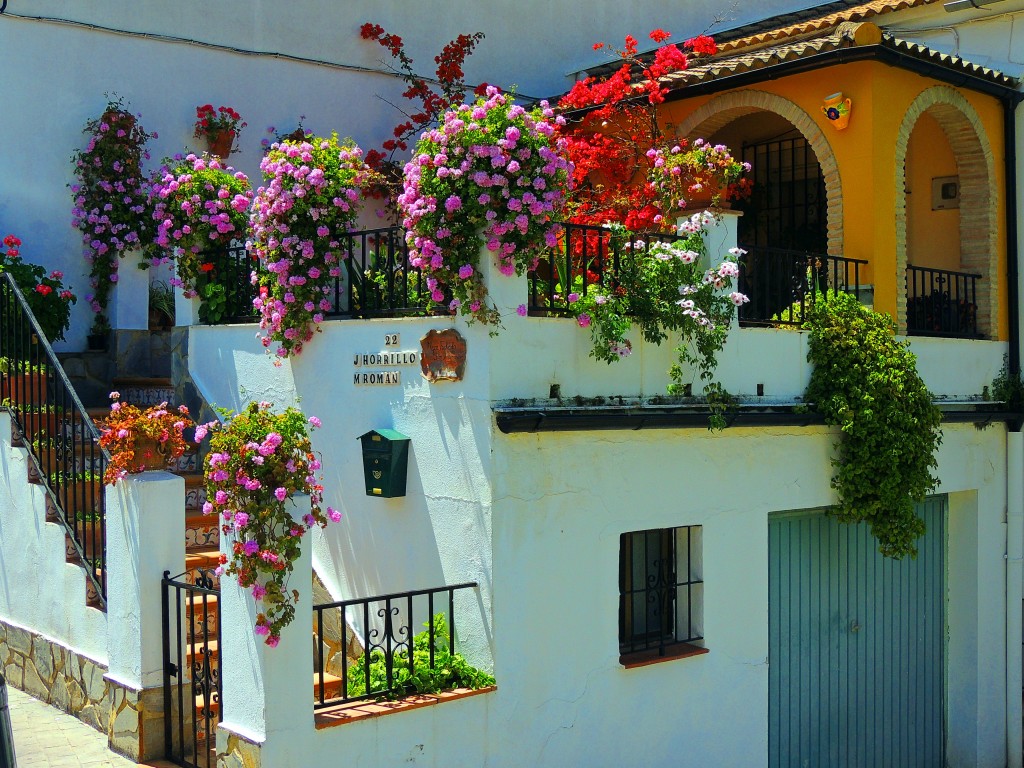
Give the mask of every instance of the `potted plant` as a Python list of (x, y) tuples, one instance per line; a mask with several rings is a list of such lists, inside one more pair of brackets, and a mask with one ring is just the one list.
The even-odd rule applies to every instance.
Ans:
[(90, 266), (89, 273), (92, 291), (86, 298), (95, 313), (105, 312), (113, 285), (117, 282), (118, 260), (127, 250), (148, 246), (153, 236), (153, 224), (149, 201), (148, 181), (142, 170), (142, 162), (150, 157), (144, 146), (156, 133), (148, 133), (120, 97), (109, 99), (102, 115), (87, 122), (83, 131), (89, 139), (85, 147), (72, 155), (76, 179), (71, 188), (73, 199), (72, 224), (81, 231), (84, 255)]
[(233, 145), (242, 128), (246, 127), (247, 123), (242, 120), (240, 114), (231, 107), (222, 105), (215, 109), (211, 103), (196, 107), (196, 120), (194, 128), (194, 138), (205, 138), (210, 154), (226, 159), (233, 151)]
[(423, 133), (411, 161), (406, 166), (405, 190), (398, 198), (410, 248), (409, 263), (424, 270), (433, 302), (487, 324), (500, 321), (498, 310), (489, 304), (479, 269), (481, 245), (486, 245), (504, 275), (520, 274), (533, 267), (545, 248), (556, 245), (558, 226), (554, 220), (565, 204), (571, 166), (565, 154), (565, 141), (554, 136), (558, 118), (545, 101), (531, 112), (515, 103), (513, 96), (491, 86), (475, 103), (444, 113), (440, 127)]
[(110, 415), (99, 424), (101, 432), (100, 445), (107, 449), (111, 456), (104, 477), (104, 482), (111, 485), (128, 474), (133, 474), (169, 466), (184, 454), (189, 445), (183, 431), (195, 426), (187, 407), (182, 405), (175, 410), (169, 409), (166, 401), (143, 410), (136, 406), (120, 402), (120, 393), (115, 391), (109, 394), (112, 401)]
[(751, 170), (750, 164), (736, 160), (725, 145), (713, 145), (699, 138), (689, 145), (683, 140), (667, 148), (651, 148), (645, 153), (650, 163), (647, 182), (652, 185), (661, 203), (661, 209), (666, 212), (685, 208), (714, 207), (726, 207), (731, 200), (749, 196), (753, 183), (743, 175)]
[(0, 403), (27, 403), (39, 392), (45, 398), (48, 374), (47, 366), (40, 364), (30, 364), (26, 361), (4, 357), (0, 357)]
[[(251, 590), (253, 597), (263, 604), (257, 617), (254, 631), (272, 647), (277, 645), (282, 629), (294, 619), (297, 593), (288, 582), (300, 550), (300, 538), (314, 526), (325, 527), (329, 519), (337, 523), (342, 515), (329, 507), (322, 511), (322, 487), (314, 475), (322, 467), (312, 448), (308, 429), (321, 426), (317, 417), (307, 418), (294, 407), (274, 414), (271, 402), (252, 403), (242, 412), (221, 411), (227, 421), (200, 425), (195, 434), (198, 443), (211, 431), (210, 449), (203, 463), (207, 498), (203, 508), (206, 514), (219, 514), (224, 535), (232, 533), (234, 541), (231, 557), (223, 554), (216, 572), (236, 575), (240, 586)], [(299, 517), (292, 515), (290, 499), (298, 494), (303, 499)], [(308, 588), (308, 573), (303, 580)]]
[(309, 136), (299, 141), (286, 141), (273, 144), (261, 164), (265, 182), (256, 193), (250, 218), (252, 252), (265, 266), (259, 277), (259, 295), (254, 304), (261, 313), (262, 342), (266, 348), (274, 341), (278, 344), (277, 355), (283, 357), (300, 353), (332, 306), (325, 296), (341, 273), (341, 265), (347, 256), (340, 241), (356, 222), (360, 187), (367, 178), (368, 171), (362, 161), (362, 151), (350, 141), (340, 142), (334, 133), (330, 138)]
[(217, 279), (215, 251), (226, 249), (233, 239), (244, 239), (247, 231), (248, 211), (252, 198), (251, 186), (245, 174), (228, 166), (217, 156), (191, 154), (166, 161), (153, 185), (154, 217), (157, 222), (156, 246), (175, 262), (176, 278), (171, 282), (184, 288), (186, 296), (198, 296), (203, 303), (200, 313), (201, 319), (216, 323), (220, 318), (216, 307), (223, 309), (223, 303), (216, 300), (223, 295)]
[[(11, 274), (48, 341), (62, 340), (70, 322), (70, 306), (78, 301), (72, 291), (63, 285), (63, 273), (55, 270), (48, 273), (44, 267), (24, 261), (20, 252), (22, 241), (10, 233), (2, 241), (7, 250), (0, 250), (0, 273)], [(3, 324), (14, 323), (13, 316), (0, 319)], [(16, 312), (13, 301), (8, 304), (11, 312)], [(26, 337), (24, 349), (31, 340)], [(6, 290), (6, 285), (1, 289)]]
[(162, 281), (156, 281), (149, 284), (149, 313), (148, 324), (149, 330), (168, 330), (173, 326), (175, 318), (175, 302), (172, 288)]
[(98, 313), (95, 316), (88, 335), (87, 336), (87, 346), (89, 351), (97, 351), (104, 352), (108, 349), (111, 327), (105, 313)]

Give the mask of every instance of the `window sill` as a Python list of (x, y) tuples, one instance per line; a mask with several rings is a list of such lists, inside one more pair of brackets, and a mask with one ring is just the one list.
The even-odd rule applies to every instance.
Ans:
[(710, 649), (687, 643), (675, 643), (666, 647), (662, 655), (657, 648), (620, 655), (619, 662), (625, 669), (630, 669), (673, 660), (706, 654)]
[(489, 686), (478, 689), (468, 689), (462, 688), (435, 694), (413, 695), (393, 701), (384, 701), (364, 700), (315, 711), (315, 728), (318, 730), (366, 719), (470, 697), (495, 691), (497, 686)]

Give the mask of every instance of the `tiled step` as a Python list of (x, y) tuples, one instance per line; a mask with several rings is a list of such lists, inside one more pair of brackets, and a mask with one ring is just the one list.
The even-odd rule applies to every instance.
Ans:
[(196, 549), (207, 550), (218, 547), (220, 535), (218, 515), (189, 514), (186, 518), (185, 525), (185, 539), (186, 549)]
[[(206, 498), (203, 475), (199, 472), (182, 473), (185, 481), (185, 505), (188, 512), (193, 514), (201, 510)], [(209, 518), (215, 520), (215, 515)]]
[(188, 571), (193, 571), (197, 569), (206, 569), (211, 570), (215, 568), (219, 565), (219, 549), (215, 548), (206, 547), (200, 549), (186, 550), (185, 566)]
[[(343, 681), (341, 678), (325, 673), (323, 685), (324, 697), (326, 699), (334, 698), (340, 695), (343, 689)], [(207, 703), (206, 698), (203, 694), (198, 694), (195, 698), (196, 718), (201, 721)], [(314, 695), (318, 700), (320, 696), (321, 686), (317, 675), (314, 675), (313, 686)], [(209, 701), (209, 712), (213, 714), (217, 713), (219, 709), (219, 701)]]
[(190, 622), (188, 636), (188, 641), (200, 641), (206, 638), (216, 638), (219, 621), (218, 601), (216, 595), (206, 595), (205, 612), (201, 596), (197, 596), (186, 605), (186, 612)]

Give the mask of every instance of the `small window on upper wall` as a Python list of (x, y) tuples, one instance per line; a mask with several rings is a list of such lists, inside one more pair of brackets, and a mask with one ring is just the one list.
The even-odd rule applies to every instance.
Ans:
[(621, 534), (620, 542), (619, 575), (619, 638), (620, 662), (628, 667), (707, 652), (703, 645), (703, 597), (702, 526), (684, 526), (675, 528), (655, 529)]

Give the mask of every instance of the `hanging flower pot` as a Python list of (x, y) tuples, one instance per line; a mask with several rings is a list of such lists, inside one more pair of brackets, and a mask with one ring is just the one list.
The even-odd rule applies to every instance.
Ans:
[(221, 106), (216, 109), (210, 103), (196, 108), (196, 121), (194, 127), (194, 137), (199, 138), (205, 138), (210, 153), (225, 159), (231, 154), (235, 139), (241, 130), (247, 125), (241, 118), (238, 112), (227, 106)]
[(207, 140), (209, 152), (222, 158), (226, 158), (231, 154), (233, 145), (235, 138), (235, 131), (229, 129), (225, 129), (207, 136)]

